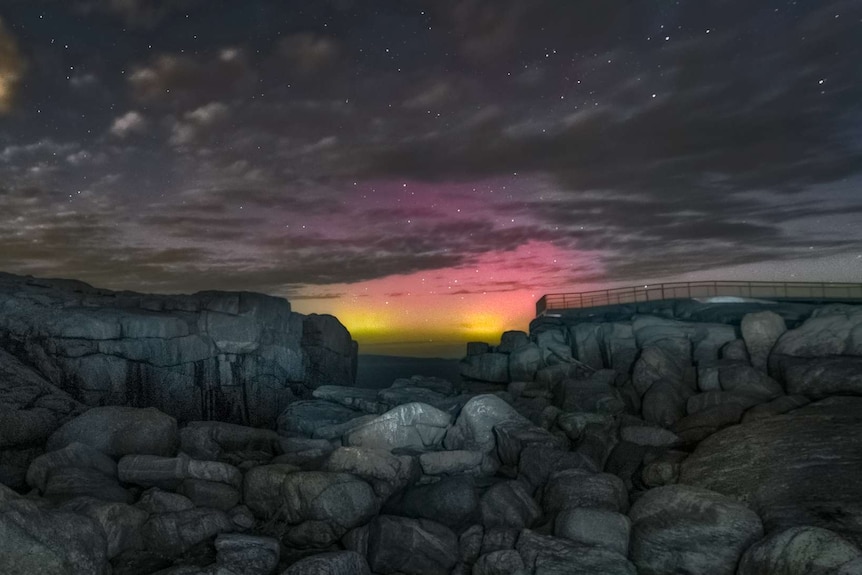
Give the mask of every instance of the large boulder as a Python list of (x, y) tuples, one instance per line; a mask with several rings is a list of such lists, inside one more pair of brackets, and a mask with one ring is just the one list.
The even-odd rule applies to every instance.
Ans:
[(452, 419), (450, 414), (423, 403), (409, 403), (397, 407), (353, 429), (344, 435), (343, 442), (348, 446), (390, 450), (400, 448), (406, 448), (424, 451), (437, 449), (441, 444)]
[(858, 480), (862, 464), (862, 398), (837, 397), (810, 404), (785, 414), (748, 422), (727, 428), (705, 439), (681, 465), (679, 482), (705, 488), (748, 501), (760, 514), (768, 531), (796, 526), (815, 526), (833, 530), (857, 544), (862, 543), (862, 483)]
[(862, 306), (840, 305), (831, 305), (815, 310), (809, 319), (800, 326), (784, 333), (778, 340), (771, 351), (770, 368), (774, 367), (773, 360), (780, 360), (782, 356), (801, 357), (807, 358), (844, 355), (862, 356)]
[(840, 356), (834, 357), (803, 359), (794, 358), (785, 360), (782, 364), (781, 374), (789, 394), (803, 395), (814, 399), (818, 399), (834, 395), (851, 395), (862, 396), (862, 357)]
[(626, 515), (602, 509), (582, 508), (569, 508), (561, 511), (557, 516), (554, 523), (554, 535), (580, 544), (607, 549), (624, 557), (628, 555), (631, 521)]
[(221, 533), (229, 533), (234, 531), (234, 526), (229, 517), (225, 512), (213, 509), (195, 508), (183, 511), (167, 513), (153, 514), (144, 524), (141, 530), (145, 548), (151, 551), (170, 556), (180, 555), (196, 545)]
[(91, 518), (101, 529), (105, 536), (107, 545), (107, 556), (110, 560), (126, 550), (139, 549), (143, 547), (143, 542), (140, 532), (143, 525), (149, 517), (149, 513), (139, 508), (122, 503), (102, 501), (91, 497), (82, 497), (71, 500), (60, 506), (59, 510), (74, 513)]
[(625, 513), (628, 509), (628, 493), (622, 480), (615, 475), (607, 473), (591, 473), (577, 469), (558, 472), (550, 477), (543, 495), (543, 506), (546, 513), (551, 516), (562, 510), (572, 508), (592, 508)]
[(304, 435), (309, 437), (318, 436), (318, 432), (324, 428), (347, 424), (353, 420), (366, 414), (362, 412), (327, 400), (316, 399), (299, 401), (292, 403), (279, 415), (277, 423), (278, 433), (285, 436)]
[(351, 529), (367, 522), (379, 511), (380, 503), (371, 486), (357, 477), (348, 474), (311, 471), (295, 471), (290, 466), (270, 465), (257, 467), (249, 471), (245, 477), (245, 504), (260, 518), (274, 518), (285, 523), (288, 527), (284, 540), (292, 545), (303, 547), (327, 547), (335, 542)]
[(139, 408), (119, 406), (94, 407), (65, 424), (52, 434), (47, 443), (46, 449), (52, 451), (61, 449), (74, 442), (82, 443), (116, 458), (131, 454), (143, 454), (165, 456), (171, 456), (176, 452), (178, 441), (177, 423), (176, 419), (154, 408)]
[(496, 441), (494, 431), (494, 426), (507, 422), (517, 422), (531, 427), (531, 423), (500, 397), (485, 394), (477, 396), (469, 400), (462, 409), (455, 423), (445, 436), (444, 445), (446, 449), (455, 450), (469, 450), (490, 453), (496, 449)]
[(497, 483), (488, 490), (482, 497), (480, 503), (482, 522), (485, 528), (503, 527), (520, 529), (532, 526), (542, 515), (541, 509), (531, 496), (529, 486), (519, 481), (515, 480)]
[(632, 524), (630, 556), (640, 575), (663, 575), (667, 573), (678, 573), (712, 575), (733, 575), (741, 555), (751, 544), (762, 537), (763, 527), (757, 514), (743, 504), (723, 495), (704, 489), (679, 485), (654, 488), (642, 495), (632, 507), (629, 514)]
[(280, 554), (279, 542), (275, 538), (233, 533), (218, 535), (215, 540), (215, 545), (218, 565), (236, 573), (242, 573), (246, 575), (270, 575), (278, 565)]
[(69, 575), (107, 575), (111, 571), (107, 558), (107, 541), (101, 528), (92, 519), (73, 513), (40, 509), (33, 503), (22, 499), (0, 504), (0, 572), (12, 574)]
[(45, 490), (49, 475), (53, 470), (70, 467), (96, 470), (111, 478), (117, 478), (117, 465), (115, 461), (100, 451), (88, 445), (76, 442), (72, 442), (64, 448), (46, 453), (36, 458), (29, 467), (26, 478), (28, 485), (41, 491)]
[(216, 421), (194, 421), (189, 423), (180, 430), (180, 450), (195, 459), (203, 460), (222, 461), (233, 463), (250, 460), (259, 461), (269, 460), (280, 452), (279, 436), (275, 431)]
[(356, 447), (342, 447), (333, 451), (322, 465), (322, 470), (338, 473), (349, 473), (359, 477), (370, 483), (374, 488), (376, 494), (383, 500), (387, 499), (394, 493), (401, 490), (418, 477), (419, 473), (419, 467), (415, 459), (409, 456), (397, 456), (386, 450)]
[(475, 518), (479, 504), (478, 490), (468, 476), (446, 478), (434, 483), (410, 487), (396, 502), (392, 502), (384, 509), (389, 514), (414, 518), (430, 519), (454, 529), (469, 523)]
[(354, 551), (333, 551), (313, 555), (300, 560), (290, 566), (287, 570), (283, 571), (280, 575), (371, 575), (366, 558)]
[(784, 319), (779, 315), (771, 311), (763, 311), (746, 314), (742, 319), (740, 326), (744, 342), (750, 358), (751, 363), (756, 369), (766, 372), (769, 353), (782, 334), (787, 330)]
[(857, 575), (862, 573), (862, 553), (860, 549), (833, 532), (822, 528), (801, 526), (773, 532), (747, 549), (740, 562), (737, 575)]
[(638, 575), (635, 567), (625, 556), (598, 546), (589, 546), (575, 543), (566, 539), (544, 535), (525, 529), (519, 535), (516, 548), (522, 558), (528, 573), (535, 573), (545, 575)]
[(371, 524), (368, 546), (368, 556), (370, 567), (374, 572), (384, 574), (404, 573), (422, 575), (448, 575), (456, 563), (459, 553), (458, 538), (450, 529), (434, 521), (381, 515), (374, 519)]
[(312, 314), (303, 318), (301, 346), (307, 360), (306, 365), (305, 386), (312, 389), (325, 385), (352, 385), (356, 378), (358, 345), (351, 338), (350, 334), (336, 317), (329, 315)]
[(497, 383), (504, 383), (509, 381), (509, 355), (502, 353), (482, 353), (484, 354), (469, 355), (462, 359), (459, 364), (459, 372), (462, 377), (473, 380)]

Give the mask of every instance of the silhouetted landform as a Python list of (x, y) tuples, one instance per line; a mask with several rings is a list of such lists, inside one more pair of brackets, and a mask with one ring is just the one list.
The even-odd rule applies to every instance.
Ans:
[[(730, 322), (696, 321), (675, 304), (658, 315), (544, 318), (533, 323), (531, 333), (506, 332), (497, 346), (473, 342), (461, 363), (462, 383), (424, 376), (394, 379), (386, 388), (318, 384), (281, 410), (272, 428), (199, 420), (185, 422), (155, 407), (116, 405), (90, 407), (77, 399), (73, 377), (49, 380), (36, 364), (19, 358), (25, 346), (0, 352), (0, 572), (60, 575), (371, 575), (611, 574), (794, 575), (859, 575), (862, 569), (862, 306), (771, 307), (769, 311), (709, 313)], [(22, 329), (4, 332), (3, 347), (20, 340), (49, 345)], [(38, 294), (31, 300), (49, 303), (57, 326), (68, 311)], [(77, 302), (68, 317), (82, 317)]]
[(388, 387), (394, 380), (417, 375), (446, 379), (456, 384), (460, 382), (459, 365), (459, 360), (455, 359), (393, 356), (366, 354), (361, 353), (358, 357), (358, 366), (356, 380), (356, 387), (377, 388)]
[(346, 329), (333, 316), (296, 314), (285, 299), (247, 292), (202, 292), (192, 295), (159, 295), (103, 290), (72, 280), (50, 280), (0, 274), (0, 346), (86, 406), (121, 405), (158, 408), (182, 421), (212, 419), (250, 425), (273, 426), (279, 414), (293, 400), (308, 396), (319, 385), (354, 383), (357, 348)]

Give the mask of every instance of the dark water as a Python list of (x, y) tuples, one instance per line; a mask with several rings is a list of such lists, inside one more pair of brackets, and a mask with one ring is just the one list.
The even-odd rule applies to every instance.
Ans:
[(419, 375), (431, 377), (439, 377), (456, 383), (460, 382), (457, 359), (421, 358), (376, 355), (359, 355), (356, 385), (360, 387), (373, 388), (384, 388), (390, 386), (395, 379)]

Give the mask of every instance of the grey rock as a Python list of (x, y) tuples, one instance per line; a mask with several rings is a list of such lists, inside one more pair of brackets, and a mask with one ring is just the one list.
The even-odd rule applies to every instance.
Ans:
[(558, 329), (548, 329), (535, 334), (535, 341), (538, 347), (542, 350), (544, 362), (549, 365), (557, 363), (570, 363), (572, 360), (572, 349), (567, 340), (565, 329), (560, 328)]
[(646, 455), (644, 459), (644, 465), (641, 473), (641, 477), (644, 485), (650, 488), (676, 484), (678, 481), (682, 461), (688, 456), (687, 452), (668, 450), (656, 456)]
[(183, 495), (161, 490), (157, 488), (152, 488), (145, 491), (136, 504), (136, 506), (147, 512), (152, 514), (184, 511), (195, 507), (195, 504), (188, 498)]
[(656, 575), (670, 573), (733, 575), (741, 555), (751, 544), (763, 536), (763, 528), (759, 517), (745, 505), (715, 492), (689, 486), (675, 485), (648, 490), (633, 506), (629, 514), (632, 524), (630, 557), (641, 575)]
[(292, 527), (293, 534), (286, 535), (288, 541), (296, 545), (312, 543), (307, 538), (313, 536), (314, 547), (325, 547), (334, 543), (351, 529), (367, 522), (379, 511), (380, 503), (369, 484), (349, 474), (306, 471), (293, 472), (280, 466), (270, 465), (252, 469), (245, 476), (244, 502), (258, 517), (267, 518), (276, 517)]
[(192, 421), (179, 431), (180, 443), (180, 450), (194, 459), (200, 460), (221, 461), (235, 464), (240, 461), (267, 461), (280, 452), (280, 436), (270, 429), (261, 429), (229, 423), (213, 421)]
[(747, 349), (746, 342), (742, 339), (735, 339), (725, 344), (720, 350), (720, 358), (728, 360), (738, 361), (746, 363), (750, 363), (751, 359)]
[(566, 470), (554, 474), (549, 480), (545, 488), (542, 501), (542, 505), (547, 515), (552, 516), (562, 510), (572, 508), (592, 508), (624, 513), (628, 510), (628, 493), (622, 480), (615, 475), (607, 473), (591, 473), (580, 470)]
[(45, 498), (54, 502), (60, 502), (77, 497), (88, 496), (107, 501), (126, 503), (131, 503), (132, 495), (119, 484), (115, 478), (106, 475), (94, 469), (70, 467), (54, 469), (49, 475), (42, 494)]
[(679, 445), (681, 442), (680, 438), (672, 431), (659, 427), (642, 425), (620, 427), (620, 439), (638, 445), (653, 447), (673, 447)]
[(382, 515), (374, 519), (371, 524), (368, 556), (370, 567), (374, 572), (383, 574), (410, 573), (426, 575), (448, 575), (457, 562), (458, 552), (458, 539), (452, 531), (443, 525), (429, 520), (404, 518)]
[(689, 363), (688, 358), (673, 355), (664, 349), (656, 346), (648, 346), (643, 348), (634, 366), (632, 377), (632, 382), (639, 395), (643, 396), (656, 381), (670, 381), (674, 383), (678, 383), (683, 381), (686, 367)]
[(31, 487), (44, 491), (46, 486), (49, 474), (55, 469), (67, 467), (72, 467), (97, 470), (108, 477), (117, 478), (117, 465), (114, 460), (97, 450), (85, 444), (74, 442), (61, 449), (46, 453), (33, 460), (27, 471), (27, 484)]
[(862, 356), (862, 306), (842, 305), (830, 305), (818, 309), (800, 326), (784, 333), (775, 344), (770, 355), (770, 369), (773, 369), (773, 361), (785, 356), (808, 358), (847, 355)]
[(638, 571), (624, 556), (600, 547), (580, 545), (565, 539), (539, 534), (529, 530), (524, 530), (517, 541), (517, 549), (523, 560), (528, 573), (540, 573), (544, 575), (637, 575)]
[(466, 348), (466, 356), (475, 356), (484, 354), (490, 352), (490, 345), (484, 342), (468, 342)]
[(563, 381), (558, 390), (558, 397), (559, 405), (563, 411), (572, 412), (586, 412), (616, 414), (623, 413), (625, 406), (623, 400), (615, 386), (616, 372), (612, 370), (602, 370), (594, 373), (586, 380), (570, 379)]
[(779, 397), (769, 402), (757, 405), (747, 410), (743, 416), (742, 422), (747, 423), (771, 417), (776, 415), (780, 415), (809, 404), (810, 400), (804, 396), (798, 395), (789, 395)]
[(196, 508), (189, 510), (151, 515), (141, 529), (145, 547), (150, 550), (171, 556), (181, 554), (187, 551), (197, 544), (221, 533), (231, 533), (234, 529), (234, 525), (226, 513), (213, 509)]
[(501, 341), (499, 346), (497, 346), (497, 351), (501, 353), (511, 353), (516, 350), (531, 343), (528, 334), (522, 331), (513, 330), (504, 332), (501, 336)]
[(509, 357), (507, 354), (499, 353), (482, 353), (484, 354), (470, 355), (466, 356), (459, 364), (459, 372), (461, 376), (468, 379), (489, 382), (506, 383), (509, 379), (508, 367)]
[(499, 550), (480, 556), (471, 570), (473, 575), (526, 575), (524, 563), (519, 553), (514, 550)]
[(484, 530), (482, 542), (480, 550), (480, 554), (485, 554), (500, 550), (514, 549), (522, 529), (510, 527), (497, 527)]
[(569, 334), (575, 357), (582, 363), (593, 369), (598, 370), (603, 368), (602, 347), (602, 324), (581, 323), (569, 327)]
[(747, 409), (768, 400), (736, 392), (728, 391), (707, 391), (689, 397), (686, 403), (686, 414), (693, 415), (715, 407), (731, 404), (736, 404), (743, 410)]
[(644, 420), (665, 427), (669, 427), (686, 415), (686, 405), (691, 392), (674, 382), (667, 380), (660, 380), (653, 383), (643, 396), (642, 413)]
[(480, 451), (458, 450), (447, 451), (429, 452), (421, 454), (418, 459), (423, 473), (427, 475), (477, 475), (482, 473), (483, 463), (486, 455)]
[(481, 497), (480, 507), (482, 522), (486, 529), (497, 527), (515, 528), (519, 529), (532, 526), (541, 516), (541, 509), (533, 499), (527, 487), (520, 481), (504, 481), (493, 486)]
[(469, 564), (473, 564), (480, 555), (484, 533), (484, 528), (480, 525), (473, 525), (463, 531), (459, 537), (459, 557), (462, 562)]
[(59, 450), (75, 442), (83, 443), (110, 456), (117, 458), (130, 454), (144, 454), (169, 456), (175, 453), (178, 442), (177, 423), (174, 418), (154, 408), (139, 408), (116, 406), (94, 407), (68, 422), (51, 435), (46, 446), (47, 451)]
[(234, 487), (220, 482), (197, 479), (184, 479), (180, 485), (177, 491), (193, 502), (195, 506), (211, 508), (227, 511), (236, 506), (240, 500), (240, 492)]
[(454, 529), (473, 522), (477, 519), (477, 512), (479, 505), (479, 497), (476, 488), (469, 477), (450, 477), (431, 484), (419, 485), (408, 488), (397, 502), (390, 502), (385, 510), (388, 514), (423, 519), (430, 519)]
[(512, 421), (530, 425), (529, 421), (521, 415), (510, 405), (495, 395), (479, 395), (468, 401), (464, 406), (454, 424), (447, 433), (444, 442), (445, 448), (451, 450), (469, 450), (487, 453), (493, 452), (496, 447), (496, 441), (493, 429), (495, 425)]
[(532, 381), (540, 368), (545, 366), (542, 352), (536, 344), (531, 343), (527, 343), (509, 352), (509, 358), (508, 371), (510, 380), (515, 381)]
[(409, 484), (418, 478), (419, 472), (418, 465), (415, 459), (409, 456), (396, 456), (386, 450), (368, 448), (342, 447), (332, 452), (322, 466), (323, 471), (348, 473), (358, 476), (371, 484), (376, 494), (382, 499), (387, 499), (394, 493), (403, 489)]
[(217, 565), (231, 571), (245, 575), (271, 575), (277, 567), (280, 555), (280, 548), (279, 543), (275, 538), (259, 536), (230, 533), (218, 535), (215, 540), (215, 546), (217, 554)]
[(398, 448), (408, 448), (422, 451), (438, 449), (452, 420), (449, 414), (429, 405), (420, 403), (410, 403), (401, 405), (346, 433), (343, 438), (344, 444), (348, 446), (373, 448), (390, 450)]
[(324, 400), (305, 400), (292, 403), (278, 416), (278, 433), (282, 435), (300, 434), (310, 437), (321, 427), (343, 424), (363, 415), (363, 412), (352, 409)]
[(107, 543), (101, 528), (88, 517), (66, 512), (39, 509), (34, 503), (24, 500), (15, 500), (0, 504), (0, 572), (12, 574), (69, 575), (106, 575), (110, 573), (110, 565), (107, 560)]
[(299, 560), (280, 575), (370, 575), (368, 563), (362, 555), (353, 551), (334, 551), (318, 554)]
[(827, 358), (801, 359), (792, 359), (783, 363), (781, 371), (789, 394), (802, 395), (815, 399), (819, 399), (834, 395), (862, 395), (862, 357), (831, 357)]
[(862, 416), (862, 398), (836, 397), (810, 404), (788, 413), (727, 428), (705, 439), (683, 463), (680, 474), (680, 483), (695, 485), (748, 501), (760, 514), (768, 531), (803, 525), (821, 527), (833, 530), (857, 544), (862, 543), (862, 503), (862, 484), (857, 480), (862, 465)]
[(377, 398), (384, 407), (381, 412), (405, 403), (424, 403), (445, 410), (452, 400), (443, 394), (425, 387), (401, 387), (380, 390), (377, 394)]
[(128, 455), (120, 459), (118, 466), (118, 476), (120, 481), (146, 487), (157, 487), (167, 490), (175, 490), (186, 476), (186, 471), (188, 467), (188, 457), (162, 457), (154, 455)]
[(580, 452), (562, 451), (539, 447), (527, 447), (521, 453), (518, 470), (519, 478), (527, 482), (534, 490), (545, 484), (552, 475), (558, 472), (566, 470), (582, 470), (590, 472), (597, 472), (601, 466), (592, 457)]
[(369, 524), (365, 524), (350, 530), (342, 537), (341, 542), (342, 546), (347, 550), (354, 551), (364, 557), (367, 555), (368, 549), (368, 541), (370, 532), (370, 528)]
[(348, 408), (370, 414), (377, 414), (385, 412), (388, 408), (388, 404), (378, 400), (378, 390), (374, 389), (333, 385), (317, 387), (312, 394), (315, 399), (330, 401)]
[(740, 562), (736, 575), (856, 575), (862, 572), (862, 552), (855, 546), (835, 533), (825, 529), (815, 527), (799, 526), (771, 533), (765, 538), (752, 545), (745, 553)]
[(566, 449), (568, 446), (565, 438), (554, 435), (542, 428), (519, 420), (507, 420), (493, 426), (496, 445), (496, 452), (503, 465), (518, 467), (521, 451), (529, 446), (556, 449)]
[(624, 557), (628, 555), (631, 522), (627, 516), (619, 513), (602, 509), (584, 508), (569, 508), (563, 510), (558, 514), (554, 523), (554, 535), (584, 545), (603, 548), (616, 553)]
[(746, 314), (742, 319), (740, 328), (752, 365), (759, 371), (766, 372), (769, 354), (775, 344), (787, 329), (784, 319), (779, 315), (771, 311), (758, 312)]
[(106, 550), (108, 559), (112, 559), (124, 551), (132, 549), (141, 549), (144, 545), (139, 531), (149, 517), (149, 513), (133, 506), (122, 503), (104, 501), (90, 497), (81, 497), (69, 501), (60, 506), (57, 510), (70, 512), (90, 518), (101, 528), (105, 536), (107, 544)]

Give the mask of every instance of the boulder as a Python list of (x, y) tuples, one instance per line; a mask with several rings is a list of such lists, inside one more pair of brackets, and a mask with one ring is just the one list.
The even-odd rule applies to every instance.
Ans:
[(107, 541), (101, 528), (91, 518), (68, 512), (39, 509), (34, 503), (24, 500), (14, 500), (0, 504), (0, 572), (12, 574), (69, 575), (107, 575), (111, 572), (107, 557)]
[(473, 380), (489, 382), (504, 383), (509, 381), (508, 364), (509, 366), (509, 355), (501, 353), (482, 353), (484, 354), (469, 355), (460, 361), (459, 366), (459, 372), (462, 377)]
[(124, 551), (132, 549), (141, 549), (143, 545), (140, 530), (149, 517), (149, 513), (139, 508), (122, 503), (104, 501), (90, 497), (81, 497), (69, 501), (60, 506), (59, 510), (78, 514), (92, 519), (101, 529), (105, 536), (107, 544), (106, 552), (108, 559), (112, 559)]
[(53, 470), (48, 476), (42, 495), (50, 501), (57, 503), (73, 498), (86, 496), (108, 501), (124, 503), (131, 503), (132, 499), (131, 493), (121, 487), (115, 478), (106, 475), (94, 469), (70, 467), (64, 467)]
[(459, 552), (458, 537), (448, 528), (431, 520), (407, 518), (381, 515), (372, 521), (369, 535), (368, 556), (370, 567), (374, 572), (383, 574), (410, 573), (429, 575), (449, 575), (451, 569), (455, 566)]
[(195, 506), (211, 508), (227, 511), (234, 507), (239, 503), (241, 495), (239, 491), (234, 487), (220, 482), (197, 479), (184, 479), (178, 487), (177, 492), (185, 496), (192, 501)]
[(517, 422), (530, 427), (530, 422), (516, 411), (513, 407), (500, 398), (494, 395), (479, 395), (468, 401), (464, 406), (454, 424), (448, 431), (444, 440), (444, 445), (447, 450), (469, 450), (490, 453), (496, 449), (496, 439), (493, 430), (494, 426), (506, 422)]
[(547, 329), (535, 334), (535, 342), (542, 352), (544, 363), (551, 365), (561, 363), (570, 363), (572, 360), (572, 349), (566, 338), (566, 332), (561, 328), (557, 329)]
[(838, 397), (816, 402), (784, 414), (727, 428), (702, 441), (682, 465), (679, 482), (694, 485), (748, 501), (759, 512), (768, 531), (797, 526), (815, 526), (833, 530), (857, 544), (862, 544), (862, 484), (857, 480), (862, 461), (862, 398)]
[(658, 380), (652, 384), (643, 397), (642, 410), (642, 417), (648, 422), (665, 427), (669, 427), (686, 415), (687, 400), (691, 396), (691, 392), (680, 385), (669, 380)]
[(152, 488), (143, 492), (136, 506), (150, 514), (174, 512), (184, 511), (195, 507), (194, 503), (188, 498), (180, 494), (164, 491), (157, 488)]
[(540, 368), (544, 366), (543, 354), (537, 344), (527, 343), (511, 351), (509, 355), (508, 370), (510, 380), (515, 381), (532, 381)]
[(862, 552), (855, 546), (835, 533), (825, 529), (815, 527), (801, 526), (774, 532), (751, 546), (742, 557), (736, 575), (857, 575), (862, 572)]
[(544, 575), (596, 575), (600, 574), (627, 575), (637, 575), (638, 572), (625, 556), (601, 547), (580, 545), (566, 539), (542, 535), (526, 529), (521, 532), (517, 542), (517, 550), (521, 556), (528, 573), (540, 573)]
[(541, 447), (531, 447), (524, 448), (521, 454), (518, 469), (519, 478), (527, 482), (534, 490), (545, 484), (553, 474), (566, 470), (581, 470), (591, 472), (597, 472), (600, 468), (600, 463), (595, 461), (592, 457), (581, 452), (563, 451)]
[(406, 448), (422, 451), (438, 449), (442, 442), (452, 418), (449, 414), (429, 405), (420, 403), (411, 403), (401, 405), (346, 433), (342, 439), (346, 446), (375, 448), (387, 450)]
[(357, 552), (349, 551), (336, 551), (320, 553), (300, 560), (281, 573), (281, 575), (371, 575), (366, 558)]
[(67, 467), (71, 467), (96, 470), (108, 477), (117, 478), (117, 464), (108, 456), (88, 445), (76, 442), (72, 442), (64, 448), (46, 453), (34, 459), (27, 471), (27, 483), (30, 487), (44, 491), (46, 486), (49, 474), (56, 469)]
[(641, 398), (655, 382), (664, 380), (678, 384), (684, 380), (686, 367), (689, 363), (688, 357), (674, 355), (661, 347), (649, 346), (642, 349), (641, 353), (634, 365), (632, 376), (632, 381), (636, 390)]
[(506, 481), (498, 483), (487, 490), (480, 499), (480, 509), (483, 526), (487, 529), (497, 527), (503, 527), (520, 529), (532, 526), (541, 516), (541, 509), (532, 498), (527, 486), (518, 481)]
[(746, 342), (742, 339), (735, 339), (725, 344), (720, 350), (720, 359), (750, 363), (751, 359), (747, 349)]
[(393, 494), (401, 490), (418, 477), (419, 473), (418, 465), (415, 459), (409, 456), (397, 456), (386, 450), (367, 448), (343, 447), (333, 451), (322, 465), (321, 470), (339, 473), (349, 473), (359, 477), (368, 482), (372, 485), (376, 494), (383, 500), (387, 499)]
[(602, 509), (586, 508), (567, 508), (559, 512), (554, 523), (554, 535), (582, 545), (603, 548), (616, 553), (624, 557), (628, 555), (631, 522), (627, 516), (619, 513)]
[(473, 525), (463, 531), (459, 537), (459, 557), (462, 563), (473, 564), (481, 553), (482, 542), (484, 534), (484, 528), (480, 525)]
[(572, 508), (592, 508), (624, 513), (628, 510), (628, 493), (622, 480), (615, 475), (607, 473), (591, 473), (577, 469), (558, 472), (551, 476), (544, 490), (542, 502), (546, 514), (552, 516), (562, 510)]
[(384, 412), (389, 408), (388, 404), (377, 399), (379, 391), (375, 389), (354, 387), (335, 385), (327, 385), (316, 388), (312, 394), (315, 399), (324, 400), (341, 405), (350, 409), (359, 411), (370, 414), (379, 414)]
[(472, 575), (526, 575), (525, 566), (520, 554), (516, 550), (499, 550), (480, 556), (477, 560), (472, 569)]
[(602, 353), (602, 324), (586, 323), (579, 323), (569, 327), (569, 337), (572, 342), (572, 347), (575, 358), (583, 364), (595, 370), (599, 370), (604, 367)]
[(554, 449), (566, 449), (568, 445), (564, 437), (557, 436), (540, 427), (518, 420), (508, 420), (494, 425), (493, 430), (496, 442), (496, 452), (502, 464), (517, 468), (520, 458), (521, 451), (527, 447), (544, 447)]
[(819, 399), (834, 395), (851, 395), (862, 396), (862, 357), (829, 357), (809, 359), (795, 359), (786, 360), (782, 365), (781, 373), (785, 382), (788, 394), (802, 395), (814, 399)]
[(87, 445), (107, 455), (116, 458), (131, 454), (142, 454), (168, 456), (175, 454), (178, 443), (177, 422), (174, 418), (154, 408), (140, 408), (116, 406), (94, 407), (63, 425), (51, 435), (46, 446), (47, 451), (59, 450), (75, 442)]
[(776, 342), (787, 330), (784, 319), (779, 315), (771, 311), (763, 311), (754, 313), (748, 313), (742, 319), (740, 328), (753, 368), (766, 373), (769, 354)]
[(497, 527), (484, 530), (479, 554), (485, 554), (500, 550), (514, 549), (517, 541), (522, 529), (509, 527)]
[(501, 336), (501, 341), (499, 346), (497, 346), (497, 351), (500, 353), (511, 353), (516, 350), (531, 343), (528, 334), (522, 331), (513, 330), (504, 332)]
[(179, 431), (180, 443), (180, 450), (194, 459), (200, 460), (221, 461), (236, 464), (240, 461), (252, 460), (262, 462), (267, 461), (279, 453), (279, 435), (274, 431), (215, 421), (191, 421)]
[(800, 326), (782, 334), (772, 349), (770, 356), (770, 370), (777, 366), (773, 364), (780, 361), (782, 356), (810, 358), (843, 355), (862, 356), (862, 306), (844, 305), (830, 305), (818, 309)]
[(483, 453), (478, 451), (460, 450), (429, 452), (421, 454), (418, 459), (423, 473), (427, 475), (478, 475), (482, 473), (483, 462), (487, 456)]
[(763, 535), (763, 527), (758, 516), (746, 506), (730, 498), (708, 490), (684, 485), (675, 485), (652, 489), (643, 494), (632, 507), (629, 514), (632, 524), (630, 556), (640, 575), (662, 575), (668, 573), (680, 573), (714, 575), (734, 575), (741, 554)]
[(616, 377), (616, 372), (612, 370), (602, 370), (593, 373), (587, 380), (567, 379), (559, 386), (557, 396), (558, 404), (563, 411), (570, 412), (584, 412), (618, 414), (625, 410), (625, 404), (614, 384)]
[(269, 575), (273, 573), (278, 565), (280, 554), (279, 542), (275, 538), (233, 533), (219, 534), (215, 540), (218, 566), (234, 572), (246, 575)]
[(349, 474), (308, 471), (293, 471), (282, 466), (271, 465), (254, 468), (245, 475), (244, 503), (259, 517), (266, 518), (274, 517), (292, 527), (285, 536), (285, 541), (299, 546), (325, 547), (334, 543), (351, 529), (365, 523), (379, 511), (380, 503), (369, 484)]
[(141, 533), (145, 546), (148, 550), (171, 556), (179, 555), (187, 551), (197, 544), (221, 533), (231, 533), (234, 529), (233, 523), (225, 512), (213, 509), (195, 508), (189, 510), (151, 515), (141, 529)]
[(355, 382), (357, 366), (357, 344), (352, 340), (349, 332), (336, 317), (329, 315), (310, 314), (302, 319), (302, 334), (301, 345), (306, 357), (304, 383), (307, 388), (314, 389), (324, 385), (351, 385)]
[(278, 417), (278, 434), (286, 436), (299, 434), (311, 437), (321, 428), (334, 425), (344, 424), (363, 415), (364, 413), (329, 401), (316, 399), (299, 401), (290, 404)]
[(396, 502), (390, 502), (384, 511), (389, 514), (420, 519), (430, 519), (454, 529), (473, 522), (476, 518), (479, 505), (479, 497), (475, 486), (469, 477), (458, 476), (423, 485), (416, 485), (408, 488)]
[(681, 441), (679, 437), (671, 431), (660, 427), (644, 425), (628, 425), (620, 428), (620, 440), (643, 446), (652, 447), (672, 447), (680, 445)]

